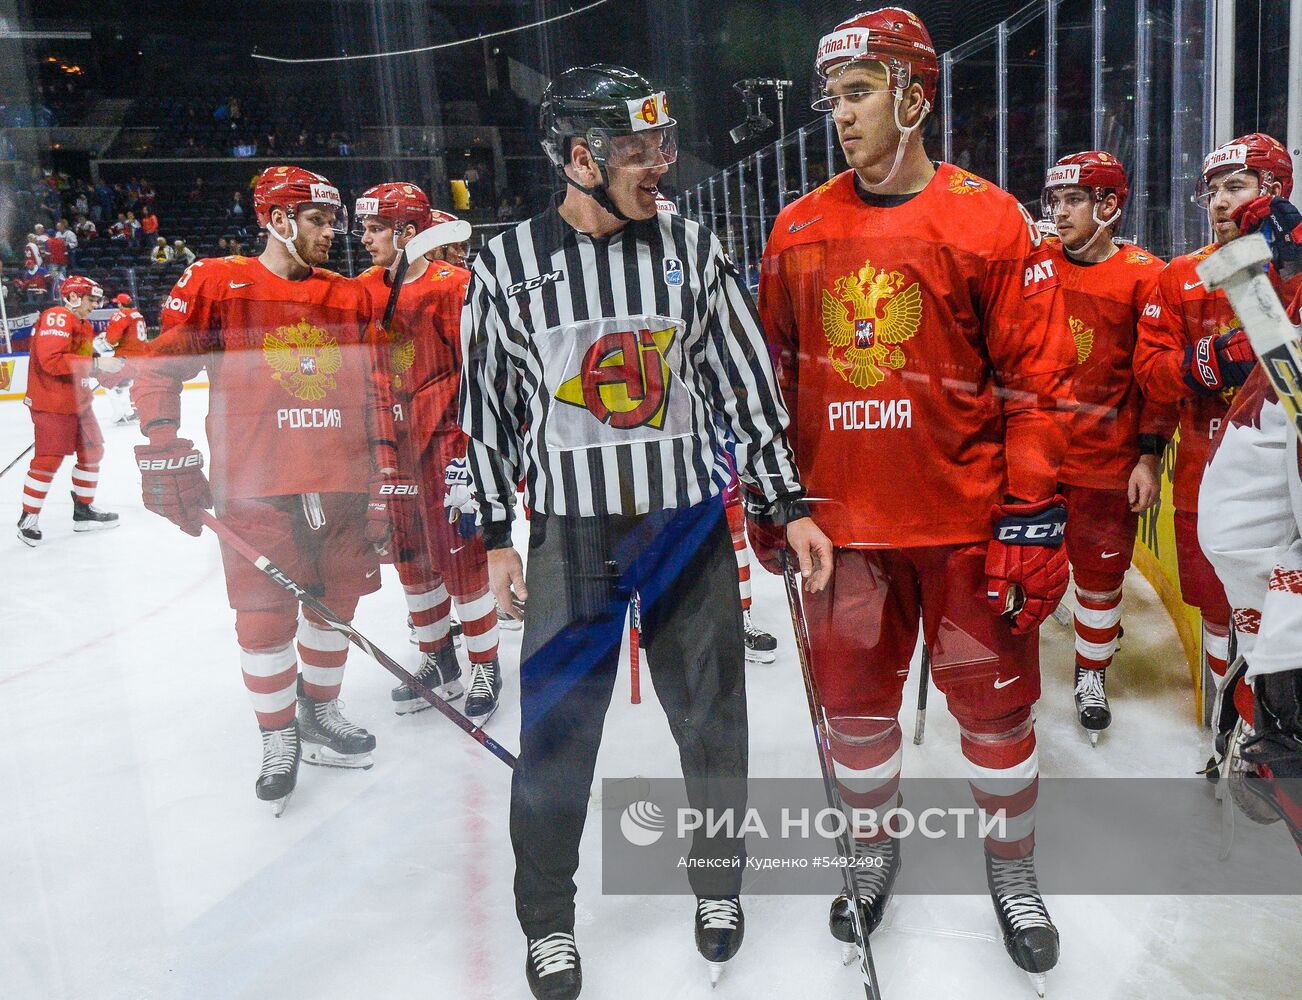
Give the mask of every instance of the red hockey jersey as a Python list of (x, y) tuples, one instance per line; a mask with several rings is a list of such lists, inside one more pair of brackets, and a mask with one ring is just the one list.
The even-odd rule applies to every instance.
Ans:
[(75, 414), (90, 411), (93, 393), (91, 382), (94, 332), (90, 321), (78, 319), (67, 307), (56, 306), (42, 312), (34, 331), (31, 346), (25, 404), (36, 410), (67, 414)]
[(105, 331), (106, 342), (114, 349), (115, 356), (127, 358), (137, 357), (146, 352), (149, 342), (146, 322), (142, 314), (136, 309), (118, 311), (109, 321)]
[(1057, 265), (1028, 216), (1008, 193), (965, 171), (943, 162), (927, 186), (914, 197), (888, 199), (862, 197), (849, 170), (782, 210), (766, 247), (761, 274), (760, 310), (792, 421), (788, 432), (810, 497), (824, 499), (815, 517), (836, 545), (863, 544), (902, 547), (972, 542), (990, 538), (990, 507), (1007, 493), (1032, 501), (1053, 495), (1071, 421), (1070, 375), (1077, 358), (1067, 327)]
[(1138, 322), (1165, 262), (1133, 244), (1121, 243), (1112, 258), (1093, 264), (1079, 264), (1064, 252), (1058, 239), (1046, 240), (1061, 275), (1068, 324), (1076, 349), (1077, 363), (1072, 384), (1078, 407), (1072, 426), (1072, 440), (1058, 477), (1064, 483), (1099, 489), (1125, 489), (1139, 457), (1138, 435), (1151, 434), (1170, 440), (1177, 421), (1175, 405), (1147, 399), (1134, 380), (1134, 357)]

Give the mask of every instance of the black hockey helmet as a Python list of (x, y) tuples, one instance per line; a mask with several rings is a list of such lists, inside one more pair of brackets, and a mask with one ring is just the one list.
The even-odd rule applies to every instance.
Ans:
[[(608, 167), (642, 168), (675, 162), (677, 149), (675, 120), (670, 116), (666, 95), (640, 74), (625, 67), (609, 64), (572, 68), (558, 75), (545, 89), (540, 110), (542, 145), (551, 162), (570, 184), (591, 195), (616, 216), (624, 219), (605, 194)], [(581, 139), (590, 151), (603, 179), (594, 189), (578, 185), (564, 173), (572, 139)]]

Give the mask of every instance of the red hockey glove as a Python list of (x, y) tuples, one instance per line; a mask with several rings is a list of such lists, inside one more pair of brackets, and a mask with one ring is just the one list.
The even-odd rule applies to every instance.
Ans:
[(1238, 226), (1241, 234), (1260, 232), (1266, 240), (1272, 251), (1273, 263), (1282, 273), (1294, 267), (1302, 256), (1302, 213), (1288, 199), (1269, 195), (1263, 195), (1236, 208), (1230, 217)]
[(199, 536), (202, 530), (201, 515), (204, 509), (214, 506), (208, 481), (203, 472), (203, 457), (190, 440), (175, 438), (164, 443), (135, 446), (137, 462), (142, 474), (142, 494), (144, 506), (149, 510), (168, 519), (190, 535)]
[(1061, 495), (1034, 503), (997, 503), (992, 509), (994, 534), (987, 551), (988, 598), (997, 614), (1008, 618), (1014, 635), (1033, 632), (1054, 610), (1064, 595), (1068, 582), (1068, 558), (1063, 544), (1066, 521), (1066, 501)]
[(1257, 359), (1250, 342), (1242, 329), (1236, 329), (1216, 337), (1208, 336), (1187, 347), (1183, 364), (1183, 381), (1199, 395), (1206, 396), (1217, 394), (1226, 388), (1241, 386), (1255, 367)]
[(381, 555), (386, 554), (395, 524), (409, 521), (409, 507), (417, 501), (419, 496), (419, 487), (409, 474), (398, 472), (376, 472), (368, 480), (368, 500), (365, 537)]

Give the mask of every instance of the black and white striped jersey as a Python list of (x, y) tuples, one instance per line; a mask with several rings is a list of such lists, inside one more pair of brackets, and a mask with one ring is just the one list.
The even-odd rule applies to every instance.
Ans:
[(476, 259), (462, 317), (461, 425), (470, 438), (469, 461), (489, 545), (503, 538), (518, 480), (524, 477), (527, 503), (535, 510), (556, 515), (602, 516), (690, 506), (718, 493), (730, 479), (722, 438), (733, 437), (739, 474), (772, 501), (802, 496), (798, 474), (784, 432), (788, 420), (754, 304), (715, 235), (697, 223), (664, 213), (631, 223), (609, 238), (593, 238), (566, 224), (554, 203), (547, 211), (490, 240)]

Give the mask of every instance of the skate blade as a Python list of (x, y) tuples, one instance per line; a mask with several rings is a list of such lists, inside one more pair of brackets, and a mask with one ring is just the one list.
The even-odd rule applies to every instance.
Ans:
[(858, 948), (857, 944), (849, 943), (842, 943), (842, 954), (841, 959), (842, 965), (847, 967), (855, 963), (858, 959)]
[(314, 744), (304, 743), (302, 750), (302, 761), (316, 766), (324, 766), (351, 769), (369, 769), (374, 765), (370, 752), (349, 755), (341, 754), (326, 747)]
[(43, 544), (44, 539), (36, 540), (28, 538), (20, 533), (16, 533), (16, 537), (22, 542), (29, 547), (35, 548)]
[(478, 716), (467, 713), (466, 718), (471, 721), (475, 729), (482, 729), (493, 716), (496, 713), (498, 705), (494, 705), (487, 713)]
[(1097, 731), (1089, 731), (1087, 736), (1092, 747), (1097, 747), (1099, 740), (1100, 733)]
[[(394, 712), (399, 715), (414, 714), (434, 707), (427, 701), (419, 695), (412, 698), (394, 702)], [(447, 702), (454, 702), (464, 696), (464, 688), (459, 681), (454, 684), (430, 689), (433, 693)]]
[(280, 818), (285, 811), (293, 791), (278, 799), (272, 800), (269, 803), (272, 809), (274, 818)]
[(87, 532), (113, 529), (119, 527), (122, 521), (117, 520), (109, 522), (78, 522), (74, 523), (74, 532)]
[(776, 659), (776, 651), (763, 651), (747, 649), (745, 653), (746, 662), (765, 663), (773, 663)]
[(724, 963), (708, 962), (711, 988), (716, 988), (724, 970)]
[(1033, 987), (1036, 991), (1039, 997), (1044, 998), (1046, 994), (1047, 973), (1027, 973)]

